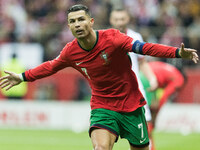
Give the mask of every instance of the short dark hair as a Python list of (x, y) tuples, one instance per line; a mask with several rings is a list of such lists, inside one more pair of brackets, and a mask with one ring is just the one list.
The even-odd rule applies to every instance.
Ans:
[(111, 12), (111, 13), (115, 11), (118, 12), (124, 11), (129, 15), (127, 16), (131, 16), (129, 12), (129, 11), (124, 8), (114, 8), (116, 9), (112, 9)]
[(114, 8), (116, 9), (112, 9), (112, 11), (128, 11), (124, 8)]
[(67, 14), (71, 13), (69, 12), (74, 12), (82, 10), (86, 12), (85, 13), (91, 17), (91, 14), (87, 6), (80, 4), (76, 4), (78, 5), (74, 5), (68, 9)]
[(129, 12), (124, 8), (115, 8), (114, 10), (113, 8), (111, 12), (116, 11), (118, 12), (123, 11), (127, 12), (129, 15)]

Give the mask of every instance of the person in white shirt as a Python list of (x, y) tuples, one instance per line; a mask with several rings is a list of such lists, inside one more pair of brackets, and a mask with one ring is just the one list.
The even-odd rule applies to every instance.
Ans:
[[(138, 80), (139, 88), (141, 92), (145, 98), (146, 99), (145, 91), (141, 81), (139, 77), (139, 69), (140, 69), (144, 72), (145, 76), (149, 79), (151, 86), (151, 88), (157, 88), (158, 85), (156, 77), (151, 69), (148, 64), (144, 57), (144, 56), (132, 53), (129, 53), (129, 55), (131, 59), (132, 65), (132, 69), (135, 73)], [(130, 17), (128, 13), (125, 9), (113, 9), (110, 15), (110, 23), (113, 28), (120, 30), (120, 32), (124, 33), (129, 36), (133, 38), (135, 40), (143, 41), (143, 39), (140, 33), (136, 32), (131, 29), (127, 28), (128, 25), (130, 20)], [(151, 136), (151, 129), (150, 129), (152, 125), (151, 120), (151, 113), (149, 108), (147, 104), (146, 104), (144, 108), (145, 108), (145, 116), (148, 123), (148, 126), (150, 135), (150, 144), (151, 150), (155, 150), (154, 147)]]

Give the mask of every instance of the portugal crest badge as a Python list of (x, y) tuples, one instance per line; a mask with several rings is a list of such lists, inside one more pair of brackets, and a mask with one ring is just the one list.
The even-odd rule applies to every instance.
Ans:
[(103, 51), (100, 56), (101, 56), (101, 57), (104, 61), (103, 65), (104, 64), (105, 65), (109, 64), (108, 55), (109, 54), (105, 52), (105, 51)]

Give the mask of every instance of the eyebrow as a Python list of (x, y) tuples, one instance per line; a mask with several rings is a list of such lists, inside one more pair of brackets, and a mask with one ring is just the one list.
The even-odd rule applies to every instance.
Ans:
[(80, 16), (76, 18), (71, 18), (68, 20), (72, 20), (84, 18), (85, 20), (85, 16)]

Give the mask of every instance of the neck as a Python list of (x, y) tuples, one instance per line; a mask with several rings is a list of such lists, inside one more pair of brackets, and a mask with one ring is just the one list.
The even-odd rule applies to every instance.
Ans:
[(126, 34), (127, 32), (127, 28), (126, 28), (121, 31), (121, 32)]
[(83, 49), (90, 50), (93, 48), (95, 44), (97, 39), (96, 33), (93, 29), (92, 32), (90, 32), (88, 36), (82, 39), (77, 39), (80, 45)]

